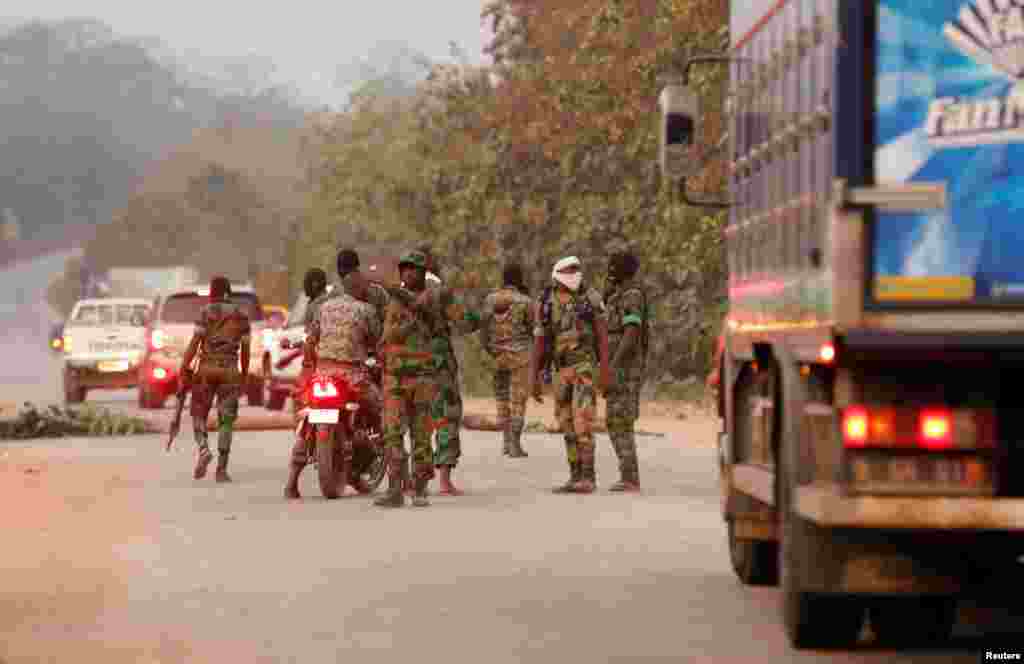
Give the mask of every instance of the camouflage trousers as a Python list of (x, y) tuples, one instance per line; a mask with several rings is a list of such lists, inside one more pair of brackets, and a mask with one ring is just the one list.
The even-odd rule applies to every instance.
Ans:
[(597, 405), (593, 367), (586, 364), (559, 368), (555, 393), (555, 412), (565, 439), (568, 461), (571, 467), (579, 464), (585, 479), (595, 481), (595, 448), (593, 426)]
[(463, 414), (463, 405), (456, 373), (450, 362), (446, 366), (439, 370), (436, 376), (436, 390), (430, 414), (436, 426), (436, 450), (433, 461), (435, 466), (456, 466), (461, 454), (460, 432)]
[(412, 455), (417, 479), (428, 480), (434, 476), (431, 442), (435, 424), (431, 414), (436, 397), (435, 375), (401, 376), (385, 373), (383, 381), (384, 391), (383, 438), (387, 450), (389, 467), (394, 476), (405, 461), (404, 434), (409, 431), (412, 444)]
[(638, 466), (634, 427), (639, 415), (639, 397), (642, 381), (636, 377), (627, 376), (615, 381), (611, 387), (607, 396), (607, 408), (606, 419), (609, 436), (618, 459), (620, 472), (624, 480), (638, 481)]
[[(373, 380), (368, 370), (359, 366), (331, 365), (324, 363), (316, 373), (342, 376), (360, 395), (360, 402), (366, 406), (374, 409), (378, 412), (382, 412), (383, 406), (383, 399), (381, 391)], [(302, 465), (308, 463), (311, 449), (307, 438), (300, 429), (297, 435), (292, 451), (291, 460), (293, 464)], [(356, 459), (365, 458), (366, 454), (360, 454), (361, 450), (356, 450)], [(311, 381), (313, 373), (310, 373), (309, 377)], [(346, 454), (352, 450), (346, 450)]]
[(506, 449), (519, 440), (525, 425), (525, 414), (528, 397), (529, 369), (529, 352), (501, 354), (495, 357), (494, 389), (499, 423), (504, 432)]
[(193, 420), (195, 442), (200, 451), (209, 450), (207, 424), (210, 411), (216, 401), (218, 416), (218, 453), (225, 456), (230, 453), (232, 442), (234, 424), (238, 417), (239, 403), (242, 390), (241, 377), (238, 372), (226, 372), (206, 371), (201, 367), (191, 388), (190, 414)]

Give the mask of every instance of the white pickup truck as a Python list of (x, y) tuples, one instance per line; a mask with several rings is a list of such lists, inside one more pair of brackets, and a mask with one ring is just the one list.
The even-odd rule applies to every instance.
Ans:
[(80, 403), (85, 400), (88, 391), (94, 389), (123, 389), (135, 387), (138, 383), (138, 367), (145, 348), (145, 323), (150, 307), (149, 300), (141, 298), (98, 298), (81, 300), (75, 304), (63, 330), (63, 350), (64, 354), (63, 385), (64, 396), (67, 403)]

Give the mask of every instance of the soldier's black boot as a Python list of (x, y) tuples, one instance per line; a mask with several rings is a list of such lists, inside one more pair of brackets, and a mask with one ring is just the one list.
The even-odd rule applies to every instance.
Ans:
[(227, 451), (219, 451), (218, 455), (215, 479), (217, 483), (230, 483), (232, 480), (227, 471), (229, 452)]
[(507, 424), (506, 425), (503, 431), (503, 456), (510, 456), (512, 448), (511, 445), (511, 432)]
[(553, 493), (558, 494), (575, 493), (577, 485), (582, 480), (582, 467), (578, 461), (570, 464), (570, 478), (565, 484), (552, 488)]
[(389, 458), (388, 475), (389, 484), (387, 492), (382, 496), (374, 500), (374, 504), (380, 507), (399, 508), (404, 506), (405, 502), (405, 497), (403, 493), (403, 474), (402, 470), (403, 462), (401, 459), (392, 456)]
[(427, 497), (427, 488), (429, 481), (427, 478), (420, 478), (418, 477), (415, 482), (415, 494), (412, 500), (412, 505), (415, 507), (426, 507), (430, 505), (430, 503)]
[(522, 447), (521, 442), (521, 438), (524, 426), (522, 420), (512, 421), (509, 431), (509, 442), (507, 443), (509, 447), (509, 456), (513, 458), (521, 458), (528, 457), (527, 453)]

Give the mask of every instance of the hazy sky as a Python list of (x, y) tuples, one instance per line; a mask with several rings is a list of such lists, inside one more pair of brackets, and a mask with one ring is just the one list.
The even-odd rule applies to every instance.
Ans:
[[(161, 2), (130, 0), (34, 0), (30, 3), (17, 3), (0, 10), (14, 21), (35, 18), (46, 20), (75, 17), (92, 17), (102, 20), (120, 34), (159, 37), (176, 50), (194, 49), (210, 57), (255, 54), (272, 57), (285, 77), (300, 86), (305, 92), (322, 97), (325, 103), (338, 103), (337, 92), (332, 92), (326, 76), (317, 74), (364, 55), (379, 41), (400, 41), (436, 59), (448, 56), (448, 41), (456, 41), (476, 62), (485, 60), (481, 51), (489, 36), (489, 28), (482, 25), (479, 16), (485, 0), (287, 0), (272, 2), (229, 0), (165, 0)], [(32, 9), (27, 13), (17, 5)]]

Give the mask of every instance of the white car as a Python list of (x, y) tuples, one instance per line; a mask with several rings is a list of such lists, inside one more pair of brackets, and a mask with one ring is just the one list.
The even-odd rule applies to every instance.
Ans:
[[(278, 361), (300, 349), (305, 340), (304, 318), (310, 301), (304, 293), (300, 293), (290, 309), (288, 317), (283, 327), (278, 330), (265, 330), (263, 370), (267, 377), (268, 392), (265, 402), (266, 407), (271, 410), (279, 410), (283, 409), (295, 385), (301, 370), (301, 356), (295, 359), (281, 369), (277, 368)], [(331, 284), (327, 286), (327, 292), (332, 292), (335, 286)]]
[(95, 298), (81, 300), (76, 303), (64, 327), (62, 344), (64, 357), (63, 380), (64, 397), (67, 403), (80, 403), (85, 400), (88, 391), (94, 389), (123, 389), (135, 387), (138, 383), (138, 371), (145, 349), (145, 323), (150, 307), (149, 300), (141, 298)]

